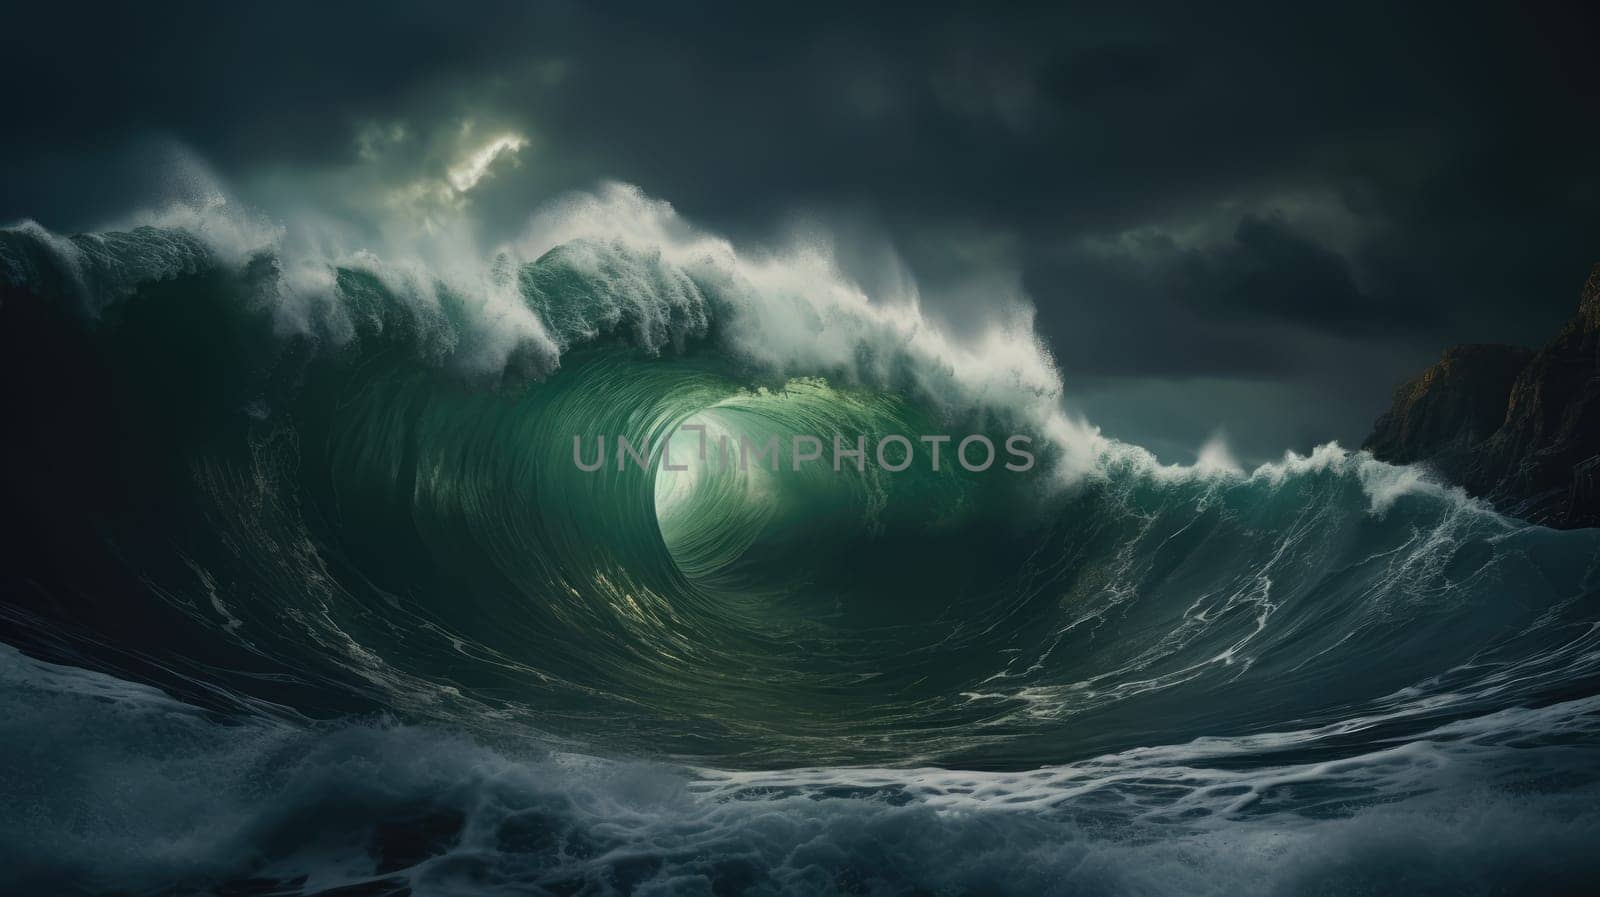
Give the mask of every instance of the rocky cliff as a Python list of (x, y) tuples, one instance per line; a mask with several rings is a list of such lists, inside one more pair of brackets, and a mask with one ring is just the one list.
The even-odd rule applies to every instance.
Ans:
[(1595, 266), (1582, 291), (1577, 315), (1539, 352), (1513, 346), (1471, 345), (1451, 348), (1438, 363), (1396, 390), (1394, 404), (1379, 419), (1363, 446), (1382, 459), (1402, 463), (1423, 462), (1514, 516), (1555, 527), (1600, 526), (1600, 265)]

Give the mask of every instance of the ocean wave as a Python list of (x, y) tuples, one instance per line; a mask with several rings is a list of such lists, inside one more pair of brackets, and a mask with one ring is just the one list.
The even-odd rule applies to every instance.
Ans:
[[(1025, 324), (962, 341), (941, 332), (909, 296), (868, 298), (817, 246), (780, 254), (739, 251), (629, 187), (610, 186), (536, 214), (522, 238), (488, 252), (370, 252), (236, 214), (225, 200), (172, 211), (105, 233), (62, 236), (28, 223), (0, 231), (5, 382), (48, 384), (6, 394), (22, 435), (5, 444), (8, 497), (34, 523), (10, 546), (0, 637), (40, 660), (6, 650), (8, 720), (0, 744), (37, 833), (15, 832), (24, 882), (77, 881), (84, 892), (236, 888), (308, 893), (348, 885), (442, 893), (542, 888), (550, 892), (743, 890), (776, 893), (979, 891), (1002, 876), (1017, 893), (1283, 893), (1396, 886), (1517, 888), (1542, 839), (1575, 871), (1592, 818), (1593, 697), (1600, 672), (1600, 535), (1524, 526), (1428, 475), (1331, 444), (1246, 471), (1215, 444), (1193, 465), (1169, 465), (1062, 412), (1060, 376)], [(758, 444), (803, 435), (1029, 434), (1041, 458), (1033, 470), (800, 466), (576, 466), (572, 440), (603, 435), (656, 446), (687, 423)]]

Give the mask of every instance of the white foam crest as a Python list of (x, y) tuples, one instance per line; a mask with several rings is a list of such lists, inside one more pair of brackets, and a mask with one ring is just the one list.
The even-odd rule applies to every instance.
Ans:
[[(1152, 451), (1105, 436), (1098, 427), (1062, 408), (1063, 380), (1027, 314), (1014, 314), (967, 338), (954, 338), (923, 313), (914, 281), (899, 276), (895, 295), (873, 297), (843, 274), (824, 239), (803, 240), (781, 250), (743, 249), (684, 220), (672, 205), (619, 182), (565, 197), (534, 213), (520, 237), (486, 254), (477, 248), (469, 219), (448, 232), (389, 239), (381, 256), (329, 219), (304, 214), (290, 227), (246, 211), (212, 180), (186, 202), (134, 216), (129, 223), (192, 234), (221, 261), (239, 265), (266, 251), (276, 254), (282, 267), (272, 310), (281, 333), (313, 334), (339, 345), (355, 337), (358, 325), (336, 287), (340, 269), (369, 274), (404, 305), (426, 335), (428, 350), (470, 373), (493, 374), (531, 356), (538, 372), (552, 371), (572, 342), (591, 339), (627, 319), (639, 328), (639, 343), (653, 349), (686, 336), (668, 322), (686, 321), (687, 336), (706, 332), (709, 294), (722, 304), (721, 334), (729, 351), (780, 376), (838, 376), (866, 384), (910, 389), (954, 411), (980, 411), (1035, 438), (1037, 448), (1047, 448), (1059, 486), (1129, 474), (1170, 484), (1264, 482), (1279, 486), (1288, 478), (1330, 470), (1359, 477), (1373, 513), (1382, 515), (1402, 496), (1424, 494), (1457, 504), (1471, 499), (1434, 481), (1423, 468), (1391, 466), (1330, 443), (1245, 472), (1219, 435), (1208, 441), (1193, 464), (1162, 464)], [(104, 291), (104, 284), (171, 277), (193, 263), (179, 253), (151, 251), (133, 263), (95, 249), (104, 234), (69, 240), (28, 221), (13, 227), (46, 247), (69, 271), (86, 297)], [(560, 326), (542, 317), (519, 292), (515, 270), (563, 246), (563, 260), (599, 286), (602, 306)], [(454, 298), (462, 314), (448, 322), (443, 309), (445, 291)]]
[[(778, 251), (745, 252), (688, 224), (669, 203), (651, 198), (635, 187), (611, 182), (595, 193), (574, 195), (536, 214), (509, 251), (519, 258), (536, 258), (556, 247), (582, 243), (622, 246), (633, 253), (655, 256), (684, 271), (732, 307), (721, 328), (734, 354), (783, 376), (834, 375), (873, 385), (905, 385), (951, 409), (987, 411), (1025, 428), (1060, 451), (1056, 469), (1064, 481), (1075, 481), (1103, 467), (1101, 456), (1134, 451), (1102, 436), (1097, 428), (1061, 410), (1063, 387), (1059, 372), (1025, 316), (996, 323), (970, 340), (953, 339), (922, 312), (914, 284), (906, 284), (901, 295), (875, 299), (843, 275), (829, 248), (813, 240)], [(1138, 449), (1132, 453), (1153, 463), (1153, 456)]]
[(725, 322), (735, 352), (786, 375), (844, 371), (866, 383), (890, 383), (895, 374), (910, 374), (914, 388), (946, 404), (1010, 413), (1059, 453), (1055, 459), (1056, 480), (1066, 485), (1123, 471), (1169, 483), (1265, 481), (1278, 486), (1289, 478), (1332, 470), (1358, 476), (1374, 514), (1384, 514), (1401, 496), (1421, 494), (1482, 509), (1461, 491), (1438, 484), (1423, 467), (1387, 465), (1364, 452), (1352, 454), (1333, 441), (1317, 447), (1306, 457), (1289, 450), (1282, 460), (1247, 471), (1233, 455), (1220, 431), (1205, 443), (1193, 464), (1163, 464), (1147, 449), (1107, 437), (1086, 419), (1070, 415), (1062, 409), (1063, 382), (1053, 360), (1033, 330), (1031, 316), (994, 325), (973, 340), (955, 340), (922, 313), (914, 283), (906, 283), (902, 294), (875, 300), (843, 275), (826, 245), (805, 242), (782, 252), (744, 252), (725, 239), (704, 233), (685, 221), (668, 202), (650, 198), (636, 187), (612, 182), (595, 193), (572, 196), (535, 215), (516, 247), (519, 255), (530, 258), (570, 242), (618, 243), (638, 253), (655, 253), (736, 301), (734, 320)]
[(180, 231), (201, 239), (219, 261), (232, 266), (242, 265), (258, 254), (276, 251), (283, 245), (287, 229), (265, 216), (248, 211), (219, 188), (213, 188), (193, 200), (172, 203), (155, 210), (142, 211), (115, 226), (113, 230), (130, 230), (141, 227)]
[[(255, 224), (236, 204), (221, 201), (203, 210), (177, 206), (150, 221), (201, 236), (221, 260), (237, 264), (262, 251), (277, 255), (281, 268), (273, 309), (278, 332), (319, 336), (342, 346), (358, 333), (352, 309), (341, 299), (336, 285), (340, 270), (369, 275), (403, 307), (422, 335), (424, 352), (449, 359), (457, 368), (472, 374), (496, 374), (505, 369), (514, 356), (531, 354), (542, 372), (555, 368), (560, 351), (539, 317), (518, 295), (514, 280), (483, 260), (472, 246), (470, 230), (405, 246), (391, 240), (382, 256), (364, 244), (360, 238), (325, 220), (299, 229)], [(462, 312), (451, 327), (444, 308), (448, 293)]]
[[(446, 359), (470, 374), (495, 374), (505, 369), (515, 357), (532, 357), (540, 372), (555, 368), (560, 350), (536, 312), (518, 294), (515, 281), (473, 251), (470, 230), (405, 247), (390, 241), (383, 256), (369, 248), (355, 230), (316, 216), (302, 216), (289, 225), (247, 209), (215, 182), (205, 182), (184, 200), (128, 216), (104, 231), (67, 238), (28, 220), (5, 229), (38, 244), (67, 278), (66, 286), (92, 316), (140, 286), (198, 270), (208, 254), (211, 262), (236, 270), (265, 255), (277, 259), (278, 275), (265, 296), (278, 334), (313, 336), (336, 346), (350, 342), (358, 332), (356, 313), (342, 298), (337, 284), (340, 270), (372, 276), (418, 325), (425, 353)], [(14, 278), (29, 279), (23, 260), (6, 258)], [(443, 296), (448, 292), (461, 313), (447, 323)]]
[(1378, 460), (1368, 451), (1352, 452), (1332, 441), (1316, 447), (1308, 456), (1288, 450), (1281, 461), (1261, 464), (1248, 475), (1250, 479), (1264, 481), (1276, 486), (1292, 478), (1327, 472), (1356, 477), (1369, 501), (1369, 512), (1380, 516), (1386, 513), (1403, 497), (1417, 495), (1437, 499), (1456, 510), (1495, 516), (1492, 508), (1481, 500), (1472, 498), (1461, 488), (1441, 483), (1424, 465), (1397, 465)]
[[(551, 319), (545, 322), (561, 351), (631, 324), (637, 345), (655, 353), (670, 343), (681, 350), (688, 339), (703, 337), (709, 328), (711, 313), (706, 295), (689, 275), (654, 252), (632, 252), (616, 244), (582, 239), (560, 245), (559, 266), (582, 274), (586, 294), (583, 298), (556, 296), (527, 297), (547, 304)], [(510, 265), (515, 251), (506, 249), (498, 255)]]

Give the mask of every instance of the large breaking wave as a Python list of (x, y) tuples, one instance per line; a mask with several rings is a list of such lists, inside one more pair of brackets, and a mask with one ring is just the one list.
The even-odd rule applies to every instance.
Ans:
[[(1169, 466), (1062, 413), (1060, 378), (1024, 322), (953, 340), (906, 301), (870, 299), (818, 252), (751, 255), (688, 227), (666, 206), (615, 186), (538, 215), (525, 240), (470, 262), (330, 251), (215, 207), (170, 213), (122, 230), (62, 237), (30, 223), (0, 231), (8, 440), (5, 640), (2, 754), (12, 771), (4, 833), (13, 875), (33, 891), (310, 893), (353, 885), (367, 893), (860, 893), (1264, 893), (1580, 891), (1593, 865), (1600, 536), (1527, 527), (1427, 478), (1330, 445), (1246, 472), (1215, 451), (1193, 466)], [(1032, 433), (1041, 451), (1035, 470), (727, 470), (577, 469), (571, 437), (603, 433), (653, 443), (685, 422), (760, 441), (799, 434)]]

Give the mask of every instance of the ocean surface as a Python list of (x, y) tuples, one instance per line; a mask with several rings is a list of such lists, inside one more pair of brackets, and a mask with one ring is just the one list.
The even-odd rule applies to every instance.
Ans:
[[(630, 188), (613, 186), (540, 214), (525, 241), (463, 258), (334, 250), (218, 206), (152, 215), (103, 232), (63, 236), (28, 221), (0, 230), (6, 536), (0, 609), (0, 891), (19, 894), (1178, 894), (1592, 894), (1600, 864), (1600, 531), (1550, 531), (1504, 517), (1418, 469), (1390, 466), (1332, 444), (1247, 471), (1214, 446), (1194, 465), (1170, 465), (1061, 411), (1066, 386), (1025, 323), (950, 336), (911, 304), (869, 299), (820, 253), (744, 254)], [(572, 439), (653, 443), (687, 423), (758, 444), (801, 436), (1030, 434), (1039, 460), (1028, 472), (915, 463), (904, 472), (815, 465), (577, 468)]]

